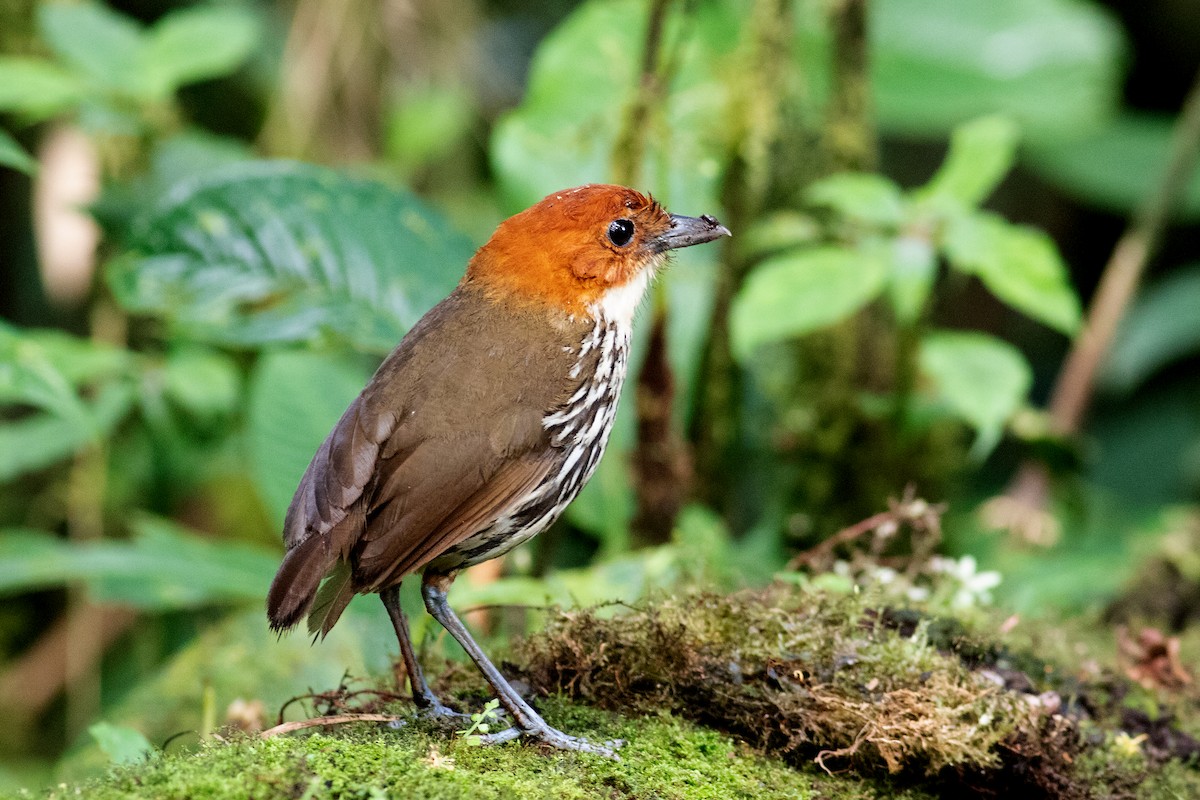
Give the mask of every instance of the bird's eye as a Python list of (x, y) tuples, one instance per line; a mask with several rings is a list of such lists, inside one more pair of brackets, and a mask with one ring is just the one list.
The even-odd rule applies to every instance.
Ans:
[(610, 223), (607, 233), (609, 240), (615, 245), (619, 247), (625, 246), (632, 240), (635, 229), (634, 223), (628, 219), (617, 219)]

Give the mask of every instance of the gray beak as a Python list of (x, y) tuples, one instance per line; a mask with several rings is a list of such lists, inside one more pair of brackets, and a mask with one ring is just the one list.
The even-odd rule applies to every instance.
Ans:
[(732, 236), (731, 232), (715, 218), (709, 215), (703, 215), (699, 218), (670, 214), (672, 227), (657, 238), (660, 250), (676, 249), (709, 242), (724, 236)]

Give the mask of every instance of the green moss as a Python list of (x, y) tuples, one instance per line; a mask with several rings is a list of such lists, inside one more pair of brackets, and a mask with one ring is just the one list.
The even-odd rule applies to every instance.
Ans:
[(814, 769), (800, 771), (751, 752), (726, 736), (665, 715), (633, 721), (552, 698), (542, 704), (551, 723), (596, 739), (625, 738), (619, 762), (591, 755), (546, 751), (537, 747), (511, 744), (492, 747), (474, 747), (450, 735), (419, 727), (396, 730), (365, 725), (343, 726), (326, 732), (261, 740), (244, 737), (228, 743), (210, 743), (194, 753), (161, 756), (145, 764), (116, 769), (104, 778), (76, 787), (61, 787), (48, 793), (50, 800), (85, 797), (91, 800), (169, 800), (303, 798), (307, 800), (399, 798), (450, 800), (457, 798), (551, 798), (567, 800), (597, 798), (723, 800), (734, 798), (824, 798), (844, 800), (892, 797), (920, 800), (928, 795), (872, 782), (829, 776)]
[[(1088, 625), (1090, 638), (1080, 641), (1069, 626), (1004, 620), (983, 614), (941, 619), (888, 607), (882, 596), (781, 586), (726, 596), (690, 593), (629, 607), (552, 612), (545, 630), (515, 648), (504, 669), (524, 679), (552, 725), (596, 740), (625, 739), (621, 761), (514, 744), (478, 749), (445, 732), (414, 725), (396, 730), (361, 723), (263, 741), (242, 736), (185, 753), (176, 738), (173, 753), (87, 783), (52, 790), (51, 798), (382, 798), (539, 797), (570, 798), (822, 798), (828, 800), (993, 795), (1066, 798), (1071, 800), (1200, 797), (1196, 742), (1185, 734), (1200, 728), (1200, 706), (1194, 686), (1175, 693), (1133, 686), (1112, 663), (1117, 650), (1112, 632)], [(182, 658), (163, 683), (139, 694), (139, 712), (113, 716), (111, 721), (148, 731), (181, 730), (195, 703), (170, 702), (177, 687), (243, 686), (233, 675), (219, 683), (208, 676), (216, 656)], [(324, 693), (315, 709), (407, 714), (411, 707), (390, 695), (332, 689), (337, 679), (312, 684)], [(433, 670), (439, 693), (477, 711), (489, 696), (477, 671), (457, 662)], [(1183, 653), (1195, 653), (1200, 633), (1182, 642)], [(254, 638), (239, 628), (235, 632), (242, 647)], [(839, 772), (835, 777), (816, 767), (814, 759)], [(313, 712), (293, 703), (288, 714)], [(247, 659), (231, 658), (228, 663), (251, 667)]]

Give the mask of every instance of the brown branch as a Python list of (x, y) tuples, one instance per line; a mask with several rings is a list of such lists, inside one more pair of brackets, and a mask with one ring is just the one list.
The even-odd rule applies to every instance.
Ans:
[(931, 555), (934, 547), (941, 538), (941, 517), (947, 508), (942, 504), (932, 504), (916, 496), (914, 487), (909, 485), (900, 499), (889, 498), (889, 508), (841, 530), (811, 548), (796, 555), (786, 565), (786, 570), (797, 570), (803, 567), (811, 566), (832, 553), (838, 546), (852, 542), (869, 533), (877, 534), (876, 550), (880, 550), (885, 542), (877, 541), (889, 539), (899, 531), (901, 525), (909, 525), (914, 532), (926, 534), (926, 541), (919, 543), (914, 535), (913, 563), (922, 562)]
[(884, 523), (895, 520), (895, 512), (885, 510), (841, 530), (813, 547), (794, 556), (786, 565), (786, 570), (796, 570), (813, 562), (829, 554), (840, 545), (848, 543), (874, 530)]
[(377, 714), (342, 714), (289, 722), (277, 725), (261, 732), (259, 736), (264, 739), (309, 728), (344, 724), (356, 722), (397, 722), (406, 718), (402, 716)]

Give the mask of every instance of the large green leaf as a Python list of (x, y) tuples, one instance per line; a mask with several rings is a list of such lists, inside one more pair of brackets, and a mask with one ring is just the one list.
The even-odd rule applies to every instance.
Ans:
[(941, 402), (953, 413), (976, 429), (977, 438), (972, 452), (977, 457), (986, 456), (999, 440), (1006, 423), (1025, 401), (1032, 382), (1032, 372), (1024, 356), (1014, 346), (988, 335), (974, 332), (937, 332), (926, 336), (922, 341), (918, 362), (934, 399)]
[(84, 91), (84, 84), (77, 76), (57, 65), (45, 60), (13, 56), (0, 56), (0, 111), (18, 114), (28, 120), (40, 120), (66, 109), (81, 98)]
[(43, 37), (59, 58), (98, 85), (110, 91), (137, 94), (145, 84), (146, 77), (142, 69), (141, 56), (143, 41), (141, 26), (131, 18), (114, 11), (104, 4), (90, 0), (79, 2), (46, 2), (38, 8), (39, 26)]
[(1081, 319), (1081, 308), (1064, 264), (1053, 241), (1042, 231), (1009, 223), (999, 216), (986, 211), (954, 215), (949, 219), (943, 243), (944, 253), (952, 266), (977, 276), (993, 294), (1012, 307), (1066, 334), (1072, 334), (1078, 329)]
[(144, 515), (133, 520), (134, 537), (129, 541), (71, 542), (43, 532), (16, 530), (0, 531), (0, 559), (6, 566), (0, 577), (0, 594), (12, 594), (82, 582), (94, 599), (156, 610), (181, 608), (220, 603), (261, 601), (278, 564), (277, 552), (228, 540), (210, 540), (168, 521)]
[(1108, 386), (1119, 391), (1130, 391), (1164, 366), (1179, 358), (1200, 352), (1200, 266), (1193, 266), (1173, 272), (1149, 287), (1141, 294), (1123, 321), (1106, 363), (1102, 378)]
[(768, 259), (752, 271), (743, 288), (734, 299), (730, 320), (733, 354), (744, 360), (760, 344), (798, 336), (833, 324), (849, 316), (880, 294), (888, 273), (886, 261), (876, 255), (834, 246), (792, 252)]
[(58, 57), (105, 94), (150, 101), (164, 99), (184, 84), (229, 73), (244, 61), (252, 50), (259, 33), (257, 22), (246, 10), (233, 6), (197, 6), (169, 12), (148, 31), (137, 21), (93, 0), (79, 2), (48, 2), (39, 7), (40, 32)]
[(351, 179), (325, 169), (286, 162), (236, 164), (208, 176), (183, 181), (151, 215), (132, 225), (132, 252), (110, 265), (109, 281), (118, 299), (131, 312), (162, 316), (185, 336), (233, 346), (312, 340), (329, 331), (364, 350), (385, 353), (420, 316), (454, 287), (474, 249), (441, 216), (407, 192), (372, 181)]
[[(1141, 204), (1162, 178), (1167, 162), (1174, 120), (1170, 117), (1126, 112), (1101, 130), (1077, 140), (1035, 147), (1029, 151), (1027, 161), (1034, 169), (1071, 195), (1105, 209), (1126, 215)], [(1178, 219), (1188, 221), (1200, 220), (1200, 165), (1196, 165), (1174, 213)]]
[(1039, 140), (1077, 134), (1097, 127), (1114, 112), (1119, 102), (1124, 43), (1119, 23), (1096, 3), (1073, 0), (881, 0), (871, 4), (872, 86), (879, 121), (886, 130), (914, 134), (940, 134), (969, 119), (988, 113), (1003, 113), (1016, 119), (1029, 138)]
[(148, 33), (141, 56), (155, 90), (162, 95), (168, 95), (178, 87), (195, 81), (224, 75), (236, 68), (249, 56), (259, 35), (256, 19), (246, 10), (235, 6), (195, 6), (170, 12), (157, 22)]
[(350, 403), (362, 389), (369, 377), (369, 370), (358, 359), (330, 354), (291, 350), (265, 353), (260, 360), (251, 379), (247, 416), (246, 437), (255, 481), (270, 513), (280, 525), (296, 488), (312, 456)]

